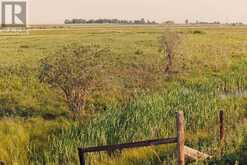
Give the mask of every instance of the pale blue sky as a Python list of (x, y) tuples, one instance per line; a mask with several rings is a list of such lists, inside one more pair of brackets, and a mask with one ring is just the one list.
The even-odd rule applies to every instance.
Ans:
[(214, 21), (218, 20), (222, 22), (226, 22), (241, 21), (247, 23), (247, 0), (30, 0), (30, 23), (33, 24), (62, 23), (65, 18), (83, 18), (87, 19), (94, 18), (108, 18), (131, 19), (135, 19), (144, 18), (158, 21), (173, 20), (177, 22), (183, 22), (187, 18), (193, 21), (197, 20), (206, 21)]

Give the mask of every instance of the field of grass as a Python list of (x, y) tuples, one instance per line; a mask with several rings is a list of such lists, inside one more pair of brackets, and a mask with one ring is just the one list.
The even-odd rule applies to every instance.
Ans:
[[(31, 30), (29, 35), (10, 35), (6, 33), (0, 33), (0, 137), (0, 159), (11, 165), (52, 165), (65, 164), (78, 165), (77, 146), (93, 146), (167, 137), (175, 134), (175, 112), (184, 110), (186, 122), (186, 145), (213, 155), (214, 159), (208, 162), (189, 162), (193, 164), (244, 164), (247, 160), (247, 125), (246, 121), (247, 99), (247, 28), (243, 27), (169, 27), (180, 33), (183, 39), (174, 60), (174, 68), (176, 72), (169, 79), (164, 73), (166, 58), (159, 53), (159, 38), (167, 28), (160, 26), (95, 26), (87, 27), (35, 30)], [(40, 60), (53, 54), (65, 44), (74, 42), (84, 44), (97, 44), (111, 49), (111, 54), (108, 58), (110, 64), (106, 69), (106, 75), (102, 76), (102, 85), (91, 93), (86, 106), (87, 115), (79, 121), (74, 121), (62, 96), (58, 91), (39, 81)], [(128, 165), (175, 164), (175, 154), (174, 145), (123, 151), (110, 156), (104, 153), (87, 155), (87, 160), (94, 164)], [(220, 151), (218, 135), (218, 113), (222, 109), (226, 114), (226, 141), (224, 156)]]

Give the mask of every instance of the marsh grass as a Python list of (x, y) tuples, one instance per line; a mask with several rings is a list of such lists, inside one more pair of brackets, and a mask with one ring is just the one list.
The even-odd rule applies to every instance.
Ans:
[[(219, 94), (221, 90), (218, 86), (222, 82), (217, 79), (211, 78), (203, 80), (197, 79), (188, 81), (184, 81), (173, 84), (170, 88), (158, 93), (151, 95), (144, 95), (124, 106), (118, 106), (109, 108), (102, 114), (87, 123), (79, 124), (81, 123), (73, 124), (70, 129), (62, 130), (57, 134), (50, 136), (50, 146), (53, 146), (47, 152), (51, 155), (56, 155), (63, 154), (65, 160), (76, 163), (77, 154), (75, 149), (79, 146), (83, 147), (130, 142), (141, 140), (159, 138), (170, 137), (175, 135), (175, 112), (184, 110), (185, 114), (187, 137), (187, 144), (194, 147), (211, 154), (217, 157), (220, 153), (218, 139), (218, 116), (219, 110), (224, 109), (226, 113), (226, 123), (228, 129), (234, 132), (241, 118), (245, 113), (241, 105), (239, 98), (230, 98), (226, 100), (222, 100)], [(112, 160), (114, 165), (114, 159), (124, 159), (125, 164), (131, 164), (134, 159), (127, 157), (126, 159), (126, 154), (119, 154), (114, 158), (107, 158), (107, 156), (94, 156), (89, 156), (87, 160), (96, 163)], [(146, 163), (150, 158), (156, 155), (149, 150), (147, 150), (146, 154), (150, 156), (144, 157)], [(229, 146), (234, 145), (233, 139), (229, 137)], [(57, 162), (54, 158), (51, 162)], [(160, 162), (165, 162), (168, 160), (161, 160)], [(228, 150), (233, 149), (230, 146)], [(135, 151), (128, 151), (131, 153)], [(168, 155), (172, 154), (171, 151)], [(142, 152), (140, 152), (140, 157)]]
[[(78, 163), (77, 147), (83, 147), (108, 144), (112, 144), (172, 136), (175, 134), (175, 112), (184, 110), (186, 121), (186, 144), (216, 157), (213, 161), (226, 163), (229, 158), (232, 162), (240, 160), (239, 152), (244, 153), (245, 147), (245, 121), (247, 100), (245, 94), (247, 87), (246, 38), (247, 30), (243, 28), (176, 28), (185, 39), (180, 48), (180, 53), (175, 60), (174, 67), (177, 73), (169, 80), (165, 77), (161, 69), (166, 62), (158, 51), (158, 37), (162, 34), (164, 27), (102, 27), (80, 28), (31, 31), (30, 35), (24, 36), (1, 36), (0, 45), (0, 113), (1, 117), (0, 122), (0, 159), (5, 160), (7, 164), (34, 165), (55, 165), (65, 163), (73, 165)], [(78, 122), (71, 121), (68, 110), (61, 96), (47, 85), (38, 82), (39, 61), (63, 46), (66, 42), (93, 43), (111, 47), (112, 56), (108, 57), (111, 65), (108, 69), (108, 75), (104, 85), (90, 95), (87, 107), (89, 116)], [(174, 146), (161, 146), (159, 147), (125, 151), (121, 153), (117, 152), (111, 157), (106, 153), (87, 155), (87, 161), (97, 164), (174, 164)], [(222, 109), (226, 111), (227, 146), (225, 156), (220, 157), (218, 133), (218, 112)], [(190, 32), (198, 30), (204, 34), (194, 34)]]

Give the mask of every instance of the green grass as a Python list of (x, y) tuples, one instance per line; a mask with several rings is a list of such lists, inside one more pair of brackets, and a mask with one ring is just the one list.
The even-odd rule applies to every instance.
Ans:
[[(45, 164), (50, 165), (66, 162), (73, 165), (78, 163), (77, 146), (90, 146), (112, 144), (172, 136), (175, 134), (175, 112), (184, 110), (186, 121), (186, 144), (216, 157), (213, 161), (225, 164), (229, 162), (241, 161), (245, 158), (244, 154), (246, 150), (245, 120), (247, 101), (247, 45), (246, 40), (247, 28), (213, 27), (190, 28), (176, 27), (176, 30), (182, 34), (183, 40), (179, 49), (179, 53), (175, 58), (174, 69), (178, 72), (168, 79), (162, 71), (166, 62), (165, 58), (158, 53), (159, 46), (158, 38), (166, 28), (159, 26), (140, 26), (136, 27), (108, 26), (94, 26), (94, 27), (36, 30), (31, 31), (29, 35), (15, 36), (8, 36), (0, 33), (0, 49), (0, 136), (1, 140), (0, 147), (0, 160), (5, 160), (9, 164), (18, 164), (23, 165), (30, 164), (41, 165)], [(48, 85), (39, 82), (38, 75), (40, 67), (39, 61), (43, 58), (48, 56), (68, 42), (86, 43), (94, 43), (111, 49), (110, 64), (107, 69), (107, 74), (102, 80), (104, 85), (90, 94), (87, 105), (87, 116), (80, 122), (75, 122), (70, 119), (70, 113), (61, 94), (55, 89), (51, 89)], [(86, 159), (94, 164), (131, 164), (135, 165), (142, 164), (175, 164), (174, 145), (124, 151), (120, 153), (115, 153), (111, 157), (107, 154), (89, 154)], [(227, 144), (224, 157), (220, 155), (218, 136), (218, 113), (222, 109), (226, 110)]]

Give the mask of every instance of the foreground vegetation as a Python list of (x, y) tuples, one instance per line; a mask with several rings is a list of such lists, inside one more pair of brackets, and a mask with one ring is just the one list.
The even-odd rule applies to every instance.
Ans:
[[(0, 160), (5, 160), (9, 164), (18, 164), (22, 165), (31, 164), (78, 164), (77, 146), (92, 146), (172, 136), (175, 132), (175, 112), (184, 111), (186, 119), (186, 144), (214, 156), (214, 159), (205, 164), (227, 164), (244, 163), (246, 159), (246, 136), (247, 76), (247, 51), (246, 38), (247, 28), (231, 28), (227, 27), (203, 28), (173, 28), (181, 35), (183, 39), (173, 60), (173, 70), (172, 75), (167, 76), (164, 72), (166, 61), (165, 55), (159, 52), (159, 39), (165, 30), (164, 27), (155, 26), (133, 27), (99, 27), (46, 30), (32, 30), (29, 35), (10, 36), (1, 33), (0, 50), (0, 90), (0, 118)], [(56, 88), (52, 88), (46, 83), (40, 81), (41, 61), (53, 55), (67, 43), (84, 44), (91, 43), (106, 48), (111, 48), (110, 53), (107, 57), (108, 64), (103, 75), (99, 77), (101, 83), (89, 94), (85, 108), (86, 113), (78, 121), (74, 121), (61, 91)], [(124, 151), (110, 156), (104, 153), (88, 155), (87, 160), (95, 164), (174, 164), (174, 145)], [(218, 135), (218, 113), (221, 109), (225, 110), (227, 130), (225, 153), (221, 156)], [(191, 164), (200, 164), (204, 162), (191, 162)]]

